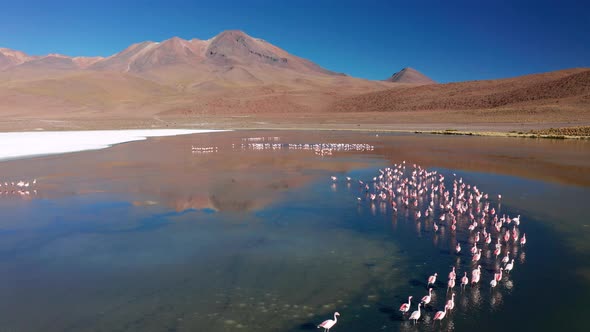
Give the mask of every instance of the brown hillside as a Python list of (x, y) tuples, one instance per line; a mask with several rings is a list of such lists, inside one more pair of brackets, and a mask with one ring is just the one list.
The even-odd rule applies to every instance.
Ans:
[(588, 101), (590, 94), (590, 70), (585, 68), (567, 70), (500, 80), (477, 81), (421, 86), (398, 87), (384, 91), (369, 93), (351, 97), (336, 102), (329, 110), (339, 112), (391, 112), (408, 111), (488, 109), (518, 104), (522, 107), (538, 106), (551, 103), (560, 99), (568, 99), (566, 103), (575, 104), (579, 101)]
[(386, 81), (398, 83), (423, 84), (435, 84), (436, 82), (415, 69), (407, 67), (389, 77)]

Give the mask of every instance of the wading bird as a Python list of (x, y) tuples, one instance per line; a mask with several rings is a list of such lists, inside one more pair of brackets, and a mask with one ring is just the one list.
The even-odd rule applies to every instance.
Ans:
[(414, 320), (414, 324), (416, 324), (417, 320), (420, 318), (421, 314), (420, 308), (421, 304), (419, 302), (418, 306), (418, 310), (417, 310), (413, 312), (412, 313), (409, 318), (410, 320)]
[(411, 306), (411, 302), (412, 296), (409, 296), (408, 301), (408, 303), (404, 303), (400, 306), (399, 311), (404, 312), (402, 313), (407, 313), (409, 310)]
[(335, 312), (334, 315), (334, 319), (332, 320), (326, 320), (316, 327), (319, 328), (323, 328), (325, 332), (328, 332), (337, 322), (337, 316), (341, 315), (337, 312)]

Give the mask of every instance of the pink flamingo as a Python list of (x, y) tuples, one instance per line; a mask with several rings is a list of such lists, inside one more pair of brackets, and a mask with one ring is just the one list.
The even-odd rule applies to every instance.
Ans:
[(412, 313), (409, 318), (410, 320), (414, 320), (414, 324), (416, 324), (417, 320), (419, 319), (421, 315), (420, 308), (421, 304), (419, 302), (418, 306), (418, 310), (413, 312)]
[(424, 296), (422, 299), (422, 302), (425, 304), (429, 304), (431, 302), (432, 296), (432, 288), (429, 288), (429, 294)]
[(407, 313), (409, 310), (411, 306), (411, 302), (412, 296), (409, 296), (408, 301), (408, 303), (404, 303), (400, 306), (399, 311), (404, 312), (402, 313)]
[(446, 314), (447, 306), (445, 306), (444, 311), (438, 311), (435, 315), (433, 320), (436, 321), (440, 321), (444, 318)]
[(516, 228), (513, 228), (512, 235), (513, 240), (515, 243), (519, 240), (519, 236), (518, 232)]
[(510, 238), (510, 235), (508, 230), (507, 229), (504, 235), (504, 242), (508, 242)]
[(459, 244), (458, 242), (456, 246), (455, 250), (456, 248), (456, 253), (459, 254), (461, 250), (460, 242)]
[(472, 261), (475, 262), (479, 261), (481, 257), (481, 255), (482, 249), (478, 249), (478, 252), (473, 256)]
[(448, 290), (450, 289), (452, 290), (454, 288), (455, 284), (455, 279), (449, 279), (448, 284)]
[(472, 271), (472, 283), (476, 283), (478, 282), (481, 275), (481, 265), (478, 265), (478, 267)]
[(341, 315), (337, 312), (335, 312), (334, 315), (334, 319), (332, 320), (326, 320), (316, 327), (319, 328), (323, 328), (324, 330), (324, 332), (328, 332), (337, 322), (337, 316)]
[(501, 249), (498, 247), (496, 247), (493, 253), (494, 254), (496, 259), (497, 259), (500, 253)]
[(428, 279), (428, 282), (427, 287), (431, 285), (432, 284), (434, 285), (436, 281), (437, 275), (437, 273), (433, 274), (435, 275), (431, 275)]
[(523, 246), (526, 244), (526, 235), (524, 232), (520, 240), (520, 245)]
[(451, 272), (449, 273), (448, 278), (451, 279), (456, 279), (456, 276), (455, 267), (453, 267)]
[(453, 310), (454, 309), (455, 301), (454, 303), (455, 293), (452, 293), (452, 298), (447, 301), (446, 308), (447, 306), (449, 310)]
[(467, 276), (467, 272), (464, 272), (464, 276), (462, 278), (461, 282), (461, 286), (464, 287), (469, 283), (469, 280)]

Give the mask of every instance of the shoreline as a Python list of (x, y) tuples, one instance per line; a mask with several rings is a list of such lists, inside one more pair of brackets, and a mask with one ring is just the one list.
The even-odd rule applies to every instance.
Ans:
[[(424, 124), (408, 123), (396, 123), (386, 124), (362, 123), (358, 124), (333, 122), (328, 124), (322, 121), (316, 124), (302, 123), (287, 123), (270, 119), (258, 119), (236, 124), (235, 119), (220, 118), (222, 119), (200, 119), (205, 121), (199, 123), (170, 119), (166, 121), (159, 120), (158, 125), (147, 119), (123, 119), (119, 121), (111, 119), (91, 123), (83, 120), (60, 120), (54, 123), (62, 126), (37, 126), (32, 127), (30, 122), (26, 127), (21, 125), (7, 126), (8, 122), (0, 122), (0, 146), (2, 146), (2, 135), (12, 133), (84, 132), (111, 131), (121, 132), (126, 131), (169, 131), (182, 130), (198, 132), (261, 130), (298, 131), (334, 131), (398, 133), (422, 135), (439, 135), (522, 138), (563, 140), (590, 140), (590, 135), (570, 135), (560, 133), (572, 128), (583, 128), (583, 134), (590, 133), (590, 127), (583, 123), (576, 124), (568, 123), (475, 123), (471, 124), (455, 123), (429, 123)], [(4, 159), (0, 154), (0, 160)], [(219, 128), (214, 130), (208, 128)], [(18, 120), (12, 123), (17, 124)]]
[(465, 131), (446, 130), (444, 131), (415, 131), (416, 134), (423, 134), (446, 135), (469, 136), (502, 137), (524, 138), (543, 139), (566, 139), (583, 140), (590, 139), (590, 136), (561, 135), (557, 134), (545, 134), (531, 133), (497, 132), (489, 131), (491, 132)]
[(5, 161), (30, 158), (53, 155), (105, 149), (119, 144), (143, 140), (154, 137), (162, 137), (226, 131), (228, 130), (200, 129), (124, 129), (116, 130), (87, 130), (65, 131), (33, 131), (11, 132), (0, 132), (0, 162)]

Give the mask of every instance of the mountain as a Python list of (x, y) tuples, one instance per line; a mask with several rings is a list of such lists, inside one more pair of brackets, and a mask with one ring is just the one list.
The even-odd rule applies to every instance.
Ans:
[(590, 71), (586, 68), (572, 69), (507, 79), (438, 84), (412, 68), (405, 68), (386, 81), (370, 81), (333, 72), (260, 39), (232, 29), (207, 40), (172, 38), (161, 42), (147, 41), (135, 44), (109, 57), (74, 57), (58, 54), (35, 56), (0, 47), (0, 125), (12, 130), (27, 129), (109, 128), (114, 127), (141, 127), (185, 123), (194, 124), (222, 121), (239, 127), (246, 123), (257, 126), (269, 123), (312, 125), (371, 124), (375, 128), (398, 123), (450, 122), (455, 123), (499, 122), (512, 123), (517, 122), (590, 123)]
[(394, 74), (389, 78), (384, 81), (399, 83), (423, 84), (435, 84), (436, 82), (418, 71), (409, 67), (407, 67)]
[(506, 79), (488, 80), (400, 87), (348, 97), (338, 101), (331, 105), (330, 111), (342, 113), (380, 113), (395, 114), (396, 121), (429, 121), (436, 122), (442, 119), (453, 122), (530, 122), (564, 122), (583, 123), (590, 120), (590, 68), (577, 68), (538, 74), (528, 75)]
[(238, 112), (285, 112), (302, 113), (326, 108), (336, 99), (360, 93), (388, 88), (387, 82), (372, 81), (351, 77), (330, 71), (308, 60), (296, 56), (259, 38), (255, 38), (241, 31), (229, 30), (207, 40), (194, 39), (188, 40), (176, 37), (161, 42), (147, 41), (134, 44), (119, 52), (107, 57), (74, 57), (58, 54), (30, 56), (18, 51), (0, 49), (0, 116), (6, 115), (35, 118), (87, 117), (136, 118), (191, 116), (207, 114), (230, 114)]
[(32, 58), (22, 52), (9, 49), (5, 48), (0, 48), (0, 70), (19, 65), (30, 60)]
[(152, 71), (167, 67), (182, 66), (190, 70), (211, 71), (221, 68), (230, 68), (234, 66), (240, 66), (270, 70), (287, 70), (296, 71), (300, 73), (318, 75), (341, 75), (325, 69), (307, 60), (294, 56), (283, 50), (261, 39), (254, 38), (241, 31), (232, 30), (223, 32), (209, 40), (201, 40), (197, 39), (187, 40), (176, 37), (160, 42), (148, 41), (131, 45), (124, 50), (106, 58), (98, 57), (73, 57), (57, 54), (51, 54), (44, 56), (29, 56), (19, 51), (14, 51), (6, 48), (0, 49), (0, 69), (5, 71), (15, 68), (32, 68), (56, 70), (79, 70), (84, 69), (102, 71), (110, 71), (140, 74), (148, 74)]

